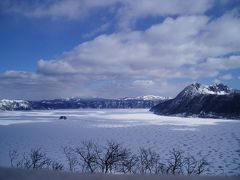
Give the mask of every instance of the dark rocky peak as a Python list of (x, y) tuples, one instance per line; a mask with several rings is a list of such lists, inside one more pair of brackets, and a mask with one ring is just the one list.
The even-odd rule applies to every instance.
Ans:
[(218, 94), (225, 94), (223, 93), (227, 94), (231, 93), (232, 89), (225, 85), (221, 83), (217, 83), (219, 84), (215, 84), (211, 86), (209, 86), (209, 90)]
[(192, 97), (198, 95), (210, 95), (208, 94), (217, 95), (227, 95), (233, 92), (233, 90), (227, 86), (223, 84), (216, 84), (208, 86), (209, 85), (203, 85), (199, 83), (194, 83), (184, 88), (184, 89), (177, 97), (187, 96), (188, 97)]

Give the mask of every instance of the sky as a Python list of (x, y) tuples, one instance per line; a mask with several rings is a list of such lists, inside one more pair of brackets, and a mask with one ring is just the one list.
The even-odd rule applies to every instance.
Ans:
[(107, 98), (132, 97), (152, 94), (156, 95), (173, 97), (186, 86), (194, 82), (199, 82), (204, 84), (223, 83), (233, 88), (240, 89), (240, 0), (106, 0), (0, 0), (0, 98), (34, 100), (73, 97), (103, 97)]

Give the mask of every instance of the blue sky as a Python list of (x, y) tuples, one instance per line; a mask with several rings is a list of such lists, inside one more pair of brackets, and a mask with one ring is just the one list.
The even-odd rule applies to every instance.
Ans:
[(207, 84), (221, 82), (240, 90), (240, 0), (204, 0), (200, 1), (190, 0), (140, 0), (136, 1), (128, 0), (51, 0), (41, 1), (1, 0), (0, 8), (0, 98), (19, 99), (47, 99), (76, 96), (113, 97), (139, 96), (149, 94), (168, 96), (174, 96), (185, 86), (195, 81)]

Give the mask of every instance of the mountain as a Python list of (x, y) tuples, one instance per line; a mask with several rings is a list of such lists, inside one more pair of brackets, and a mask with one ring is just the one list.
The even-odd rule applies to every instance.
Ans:
[(99, 108), (97, 109), (104, 108), (150, 108), (161, 102), (162, 102), (168, 99), (168, 98), (158, 96), (148, 95), (149, 96), (145, 96), (130, 98), (111, 99), (101, 98), (81, 98), (77, 97), (64, 99), (44, 100), (39, 101), (35, 101), (13, 100), (0, 100), (0, 110), (37, 110), (58, 109), (68, 109), (89, 108)]
[(0, 100), (0, 110), (16, 110), (14, 109), (21, 110), (26, 110), (30, 109), (30, 103), (28, 101), (20, 100), (12, 100), (2, 99), (4, 100)]
[(222, 118), (235, 118), (240, 119), (240, 91), (232, 89), (227, 86), (223, 84), (216, 84), (208, 86), (199, 84), (200, 83), (195, 83), (190, 85), (185, 88), (173, 99), (168, 100), (161, 102), (157, 105), (149, 109), (156, 114), (161, 115), (166, 115), (187, 116), (207, 117)]

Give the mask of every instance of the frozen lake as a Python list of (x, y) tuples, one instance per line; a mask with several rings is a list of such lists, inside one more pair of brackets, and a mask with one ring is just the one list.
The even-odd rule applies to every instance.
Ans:
[[(180, 149), (197, 157), (200, 156), (205, 157), (210, 164), (209, 174), (220, 175), (240, 175), (240, 120), (210, 119), (170, 117), (153, 115), (145, 109), (104, 109), (99, 110), (93, 109), (80, 109), (78, 110), (51, 110), (47, 111), (11, 112), (10, 111), (0, 112), (0, 166), (10, 166), (8, 154), (9, 149), (17, 149), (21, 152), (29, 151), (31, 148), (40, 147), (44, 149), (50, 157), (62, 159), (63, 155), (61, 151), (61, 147), (66, 146), (76, 146), (84, 140), (92, 140), (96, 142), (105, 144), (107, 140), (113, 140), (123, 144), (124, 146), (136, 151), (141, 147), (148, 147), (158, 151), (163, 159), (167, 157), (169, 151), (173, 148)], [(68, 120), (58, 120), (61, 115), (67, 116)]]

